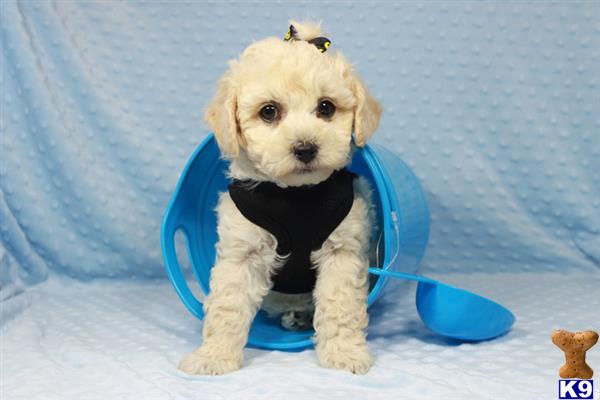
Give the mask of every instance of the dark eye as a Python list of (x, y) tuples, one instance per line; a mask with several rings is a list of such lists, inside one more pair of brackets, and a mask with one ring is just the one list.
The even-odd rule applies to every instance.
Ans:
[(278, 119), (280, 115), (280, 114), (279, 110), (277, 106), (273, 104), (268, 104), (264, 106), (260, 110), (259, 114), (263, 121), (268, 122), (272, 122)]
[(331, 101), (327, 100), (323, 100), (319, 102), (317, 109), (317, 116), (321, 118), (329, 118), (335, 113), (336, 107)]

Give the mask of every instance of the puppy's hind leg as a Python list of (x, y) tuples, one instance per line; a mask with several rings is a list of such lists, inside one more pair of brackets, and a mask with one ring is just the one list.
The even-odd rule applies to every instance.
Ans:
[(290, 294), (278, 292), (271, 290), (264, 299), (261, 307), (272, 317), (281, 317), (281, 326), (286, 329), (292, 331), (306, 330), (312, 328), (312, 324), (314, 313), (314, 305), (312, 297), (312, 292), (296, 294)]
[(304, 311), (287, 311), (282, 314), (281, 319), (281, 323), (282, 327), (286, 329), (291, 331), (295, 331), (306, 330), (312, 328), (312, 324), (314, 313), (308, 309)]

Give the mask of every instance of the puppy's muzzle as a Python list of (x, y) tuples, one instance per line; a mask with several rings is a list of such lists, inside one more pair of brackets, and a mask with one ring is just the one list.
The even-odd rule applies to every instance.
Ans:
[(306, 164), (310, 163), (316, 156), (318, 152), (318, 146), (313, 143), (307, 142), (298, 142), (293, 146), (292, 151), (295, 157), (300, 161)]

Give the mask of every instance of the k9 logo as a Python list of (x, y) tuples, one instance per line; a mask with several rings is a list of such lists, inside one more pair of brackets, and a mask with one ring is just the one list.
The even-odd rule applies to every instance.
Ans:
[(565, 379), (567, 380), (559, 380), (559, 399), (593, 399), (594, 395), (593, 388), (593, 380)]

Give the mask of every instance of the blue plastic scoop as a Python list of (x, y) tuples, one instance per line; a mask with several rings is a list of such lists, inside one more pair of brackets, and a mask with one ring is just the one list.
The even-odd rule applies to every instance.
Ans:
[(398, 279), (412, 280), (418, 282), (416, 297), (416, 306), (421, 319), (428, 328), (439, 334), (458, 339), (470, 341), (480, 341), (494, 338), (508, 332), (515, 321), (515, 317), (508, 309), (493, 301), (473, 293), (426, 277), (376, 268), (369, 268), (370, 273)]

